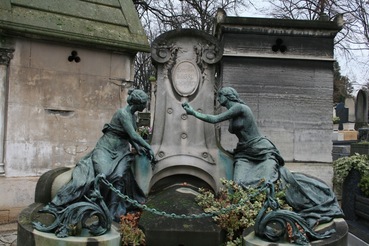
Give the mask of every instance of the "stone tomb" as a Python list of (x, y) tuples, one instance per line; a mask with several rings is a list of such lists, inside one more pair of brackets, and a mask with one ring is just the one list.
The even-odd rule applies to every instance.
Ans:
[[(286, 162), (314, 163), (318, 162), (327, 163), (332, 162), (332, 115), (331, 111), (333, 86), (333, 39), (342, 27), (342, 16), (338, 16), (334, 21), (320, 20), (296, 20), (261, 18), (244, 18), (229, 16), (219, 11), (217, 15), (214, 33), (225, 47), (219, 73), (224, 86), (230, 86), (236, 89), (240, 96), (251, 109), (257, 120), (260, 129), (278, 148)], [(227, 131), (228, 125), (224, 124), (222, 128), (222, 146), (227, 149), (234, 149), (235, 140)]]
[[(214, 114), (215, 93), (218, 86), (215, 79), (216, 63), (221, 59), (222, 50), (215, 38), (205, 33), (195, 30), (181, 30), (166, 33), (158, 37), (153, 44), (152, 56), (158, 70), (155, 112), (151, 145), (156, 156), (157, 162), (154, 170), (148, 165), (137, 165), (133, 167), (137, 182), (149, 198), (148, 206), (167, 213), (190, 214), (203, 212), (194, 200), (198, 188), (203, 187), (216, 191), (221, 188), (220, 178), (232, 179), (233, 171), (233, 162), (232, 157), (219, 147), (219, 141), (217, 137), (217, 127), (197, 120), (192, 117), (188, 117), (182, 107), (182, 102), (189, 102), (197, 109), (205, 113)], [(147, 245), (220, 245), (224, 240), (224, 235), (221, 230), (210, 218), (177, 220), (148, 212), (144, 212), (141, 219), (141, 225), (145, 232)], [(23, 211), (19, 218), (19, 233), (23, 241), (27, 241), (32, 245), (37, 245), (39, 237), (49, 240), (48, 236), (35, 231), (32, 227), (31, 222), (37, 220), (42, 221), (37, 212), (42, 206), (50, 201), (57, 190), (70, 179), (70, 171), (63, 168), (62, 170), (53, 170), (44, 174), (38, 183), (36, 191), (36, 202)], [(53, 245), (61, 242), (72, 241), (78, 245), (86, 245), (90, 242), (95, 242), (99, 245), (110, 245), (117, 240), (116, 227), (113, 225), (108, 237), (93, 237), (86, 235), (83, 242), (79, 242), (79, 237), (62, 239), (51, 236), (53, 242), (47, 245)], [(145, 163), (140, 161), (137, 156), (137, 163)]]
[[(215, 102), (215, 94), (218, 88), (215, 74), (216, 70), (216, 63), (221, 59), (223, 51), (217, 40), (212, 36), (200, 31), (187, 29), (171, 31), (160, 36), (153, 43), (151, 52), (153, 60), (157, 68), (157, 83), (155, 113), (153, 125), (153, 133), (151, 145), (156, 155), (157, 163), (154, 170), (137, 167), (135, 171), (137, 180), (149, 198), (148, 206), (154, 205), (158, 209), (169, 213), (190, 214), (203, 212), (194, 201), (194, 195), (199, 187), (206, 187), (215, 191), (221, 189), (220, 178), (232, 179), (233, 171), (233, 160), (220, 146), (216, 127), (188, 116), (182, 107), (182, 102), (190, 102), (193, 107), (205, 113), (214, 114)], [(176, 219), (150, 214), (145, 211), (140, 222), (144, 228), (148, 245), (219, 245), (223, 239), (220, 229), (210, 218), (198, 219)]]
[[(221, 188), (220, 178), (233, 179), (233, 158), (221, 148), (219, 142), (218, 127), (187, 116), (181, 105), (185, 102), (189, 102), (196, 110), (209, 114), (215, 114), (215, 93), (220, 88), (215, 78), (216, 63), (221, 59), (223, 52), (221, 47), (215, 38), (202, 32), (194, 30), (175, 30), (159, 36), (152, 45), (152, 57), (157, 67), (158, 72), (153, 136), (151, 144), (157, 159), (157, 163), (154, 169), (147, 165), (135, 165), (134, 170), (137, 181), (149, 198), (147, 206), (157, 209), (160, 213), (154, 214), (145, 210), (142, 215), (140, 224), (144, 231), (146, 236), (147, 245), (192, 245), (219, 245), (225, 240), (221, 230), (210, 218), (194, 219), (177, 219), (171, 214), (198, 214), (203, 213), (194, 201), (198, 187), (204, 187), (216, 191)], [(34, 220), (35, 209), (29, 213), (25, 212), (19, 217), (25, 221), (20, 221), (21, 233), (25, 232), (25, 235), (36, 235), (29, 226), (29, 222)], [(59, 175), (50, 173), (48, 184), (52, 184)], [(52, 196), (46, 198), (40, 202), (45, 204)], [(35, 193), (48, 194), (52, 191), (43, 192), (39, 190)], [(110, 242), (116, 240), (114, 232)], [(167, 216), (161, 216), (161, 211), (166, 212)], [(67, 176), (66, 170), (62, 170), (63, 175)], [(341, 238), (344, 242), (347, 233)], [(49, 185), (42, 185), (46, 187), (53, 187)]]

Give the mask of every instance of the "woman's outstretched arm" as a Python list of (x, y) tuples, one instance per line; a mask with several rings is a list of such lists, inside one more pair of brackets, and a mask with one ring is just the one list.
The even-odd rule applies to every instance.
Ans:
[(240, 105), (235, 105), (226, 111), (220, 114), (216, 115), (204, 114), (199, 112), (195, 110), (186, 102), (182, 104), (182, 106), (189, 115), (192, 115), (201, 120), (213, 124), (228, 120), (233, 118), (240, 114), (242, 111)]

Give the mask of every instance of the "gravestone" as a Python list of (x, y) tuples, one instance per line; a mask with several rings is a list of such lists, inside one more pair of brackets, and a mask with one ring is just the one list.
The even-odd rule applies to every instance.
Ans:
[(347, 123), (348, 121), (348, 114), (349, 116), (348, 108), (345, 108), (345, 106), (343, 102), (341, 102), (336, 105), (336, 116), (340, 118), (339, 127), (338, 129), (341, 130), (343, 130), (343, 123)]
[(356, 98), (355, 107), (355, 119), (356, 117), (355, 125), (355, 129), (359, 129), (362, 127), (367, 127), (368, 125), (368, 92), (364, 90), (359, 90), (359, 91)]
[(355, 112), (356, 110), (355, 111), (355, 106), (356, 100), (353, 98), (346, 98), (345, 101), (345, 107), (347, 107), (349, 112), (348, 118), (348, 122), (352, 123), (356, 122)]
[[(157, 81), (155, 115), (153, 125), (153, 134), (151, 143), (157, 162), (153, 171), (148, 167), (136, 166), (135, 170), (137, 182), (149, 196), (148, 206), (168, 213), (183, 214), (203, 213), (202, 209), (194, 201), (195, 193), (199, 187), (204, 187), (218, 192), (221, 187), (220, 178), (232, 179), (233, 171), (233, 160), (220, 146), (217, 137), (217, 127), (187, 116), (181, 104), (188, 101), (195, 108), (204, 113), (215, 114), (215, 94), (218, 87), (216, 79), (216, 63), (221, 59), (223, 51), (217, 40), (212, 36), (197, 30), (184, 29), (168, 32), (158, 37), (152, 44), (152, 58), (157, 68)], [(172, 218), (144, 212), (140, 224), (144, 229), (148, 245), (219, 245), (224, 241), (224, 236), (220, 228), (210, 218), (184, 219)]]
[(232, 179), (233, 171), (232, 158), (220, 147), (217, 137), (217, 127), (197, 120), (188, 116), (181, 106), (183, 102), (190, 102), (193, 107), (205, 113), (214, 114), (215, 94), (218, 86), (216, 82), (216, 63), (221, 59), (223, 51), (217, 40), (212, 36), (197, 30), (185, 29), (168, 32), (158, 37), (152, 44), (152, 59), (157, 68), (157, 83), (155, 112), (151, 145), (156, 157), (157, 163), (153, 171), (148, 167), (137, 166), (135, 171), (137, 182), (147, 195), (154, 185), (161, 180), (171, 176), (182, 175), (191, 175), (202, 180), (210, 186), (215, 192), (221, 187), (220, 178)]

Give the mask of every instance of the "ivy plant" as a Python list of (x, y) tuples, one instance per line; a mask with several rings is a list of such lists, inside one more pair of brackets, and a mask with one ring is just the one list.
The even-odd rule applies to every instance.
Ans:
[(338, 159), (333, 162), (333, 185), (337, 187), (341, 187), (345, 179), (349, 173), (352, 169), (356, 170), (361, 174), (362, 185), (359, 186), (365, 194), (364, 190), (366, 189), (368, 193), (367, 193), (369, 198), (369, 156), (365, 155), (357, 154), (357, 153), (351, 156), (343, 157)]
[(362, 177), (359, 183), (359, 187), (363, 193), (365, 197), (368, 197), (369, 199), (369, 175), (367, 175)]
[[(263, 192), (260, 193), (257, 188), (249, 187), (242, 187), (232, 180), (220, 179), (224, 187), (216, 196), (211, 190), (200, 189), (200, 195), (198, 195), (196, 199), (198, 204), (203, 208), (205, 212), (219, 212), (222, 208), (226, 208), (233, 204), (239, 204), (233, 209), (226, 213), (222, 213), (213, 217), (214, 221), (227, 233), (227, 239), (226, 246), (235, 246), (242, 245), (242, 232), (249, 227), (254, 226), (256, 217), (264, 204), (267, 195)], [(288, 206), (284, 198), (285, 194), (283, 190), (278, 190), (278, 185), (277, 188), (276, 198), (281, 208), (291, 210), (293, 209)]]

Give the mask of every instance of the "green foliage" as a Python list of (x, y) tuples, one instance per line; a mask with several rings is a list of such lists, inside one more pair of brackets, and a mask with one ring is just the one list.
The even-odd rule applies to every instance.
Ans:
[(138, 222), (140, 218), (141, 214), (141, 212), (136, 212), (138, 213), (130, 213), (123, 216), (121, 216), (120, 227), (120, 231), (122, 235), (122, 246), (139, 246), (146, 245), (145, 236), (144, 232), (139, 228), (138, 227)]
[(338, 124), (340, 122), (340, 118), (336, 116), (334, 118), (333, 116), (332, 122), (333, 120), (333, 124)]
[[(221, 208), (226, 208), (233, 204), (240, 204), (230, 211), (213, 217), (214, 221), (219, 224), (220, 227), (226, 231), (227, 235), (227, 242), (226, 246), (235, 246), (242, 245), (242, 234), (243, 230), (249, 227), (254, 226), (256, 217), (261, 209), (266, 198), (265, 192), (260, 193), (258, 189), (250, 187), (244, 188), (240, 186), (233, 181), (230, 180), (220, 179), (224, 187), (216, 197), (213, 192), (202, 189), (200, 189), (200, 194), (196, 199), (199, 205), (203, 208), (205, 212), (219, 212)], [(276, 198), (280, 205), (284, 209), (291, 209), (286, 203), (284, 199), (284, 191), (277, 190)]]
[[(340, 158), (333, 162), (333, 184), (338, 187), (341, 187), (345, 179), (351, 170), (353, 169), (357, 170), (360, 174), (361, 176), (361, 180), (365, 179), (362, 186), (363, 186), (365, 190), (365, 186), (367, 191), (369, 194), (369, 156), (367, 155), (361, 155), (356, 153), (355, 155)], [(362, 191), (365, 193), (364, 189)], [(359, 187), (362, 189), (360, 185)]]
[(367, 175), (362, 177), (359, 183), (359, 187), (363, 193), (365, 197), (369, 197), (369, 175)]
[(226, 243), (226, 246), (241, 246), (242, 244), (242, 237), (237, 237), (236, 239), (229, 241)]
[(337, 61), (334, 64), (334, 71), (333, 98), (333, 103), (337, 103), (344, 102), (346, 98), (348, 98), (352, 97), (353, 87), (352, 83), (348, 77), (341, 74), (341, 69)]

